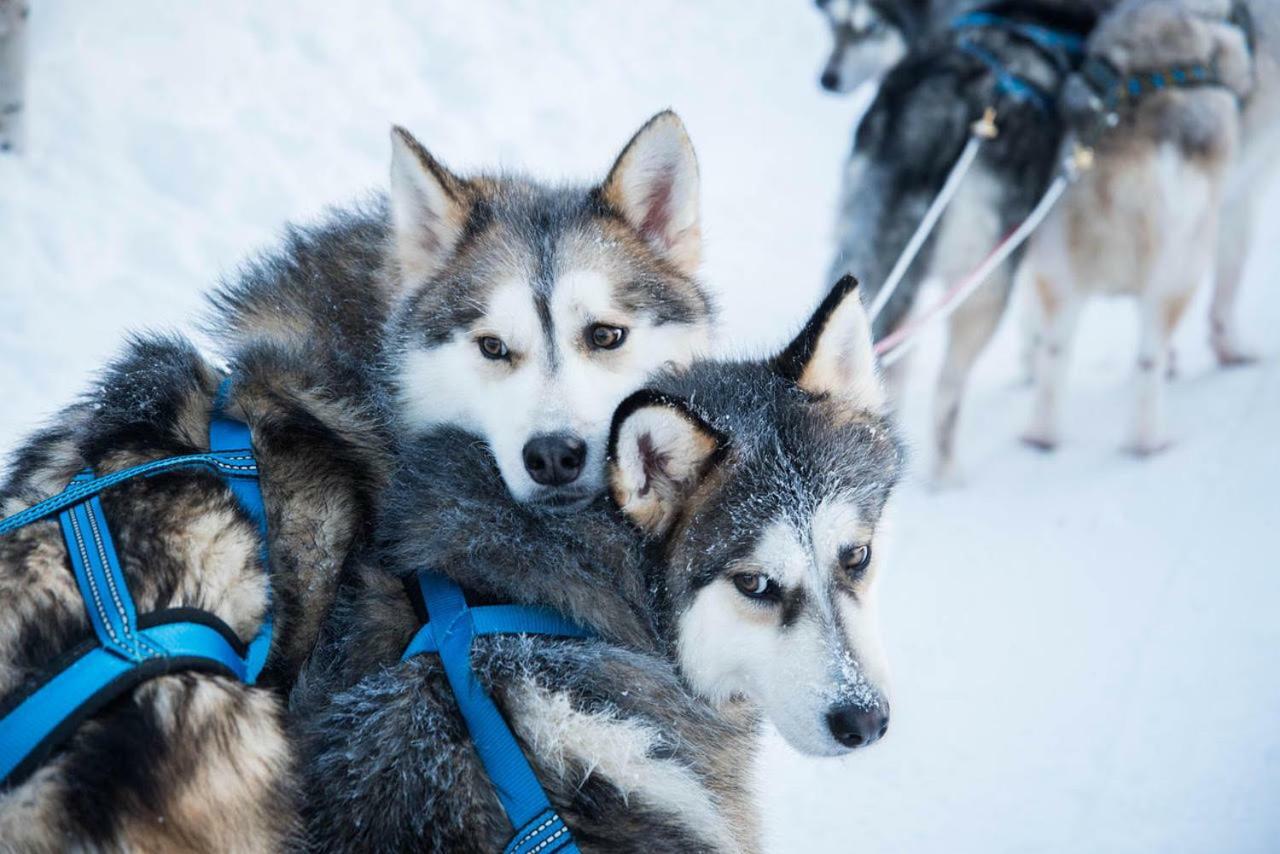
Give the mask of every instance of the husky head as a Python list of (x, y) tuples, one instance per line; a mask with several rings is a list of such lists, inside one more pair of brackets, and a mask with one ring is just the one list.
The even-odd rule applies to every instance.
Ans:
[(817, 0), (817, 5), (830, 26), (834, 42), (832, 52), (820, 76), (820, 83), (824, 89), (837, 93), (850, 92), (868, 80), (876, 78), (905, 55), (917, 17), (923, 15), (924, 0)]
[(698, 364), (636, 393), (620, 407), (611, 433), (609, 474), (612, 499), (663, 551), (668, 572), (664, 587), (679, 666), (693, 689), (714, 702), (741, 696), (757, 702), (791, 745), (808, 754), (833, 755), (876, 741), (888, 724), (887, 670), (877, 625), (877, 579), (883, 570), (885, 507), (902, 467), (902, 446), (881, 414), (883, 395), (876, 375), (868, 322), (851, 277), (832, 292), (796, 340), (779, 356), (767, 363)]
[(402, 128), (392, 131), (391, 209), (394, 245), (391, 278), (402, 297), (390, 325), (390, 361), (399, 412), (411, 433), (442, 425), (458, 426), (484, 438), (515, 500), (575, 506), (603, 490), (603, 459), (611, 417), (618, 404), (660, 366), (688, 363), (706, 343), (712, 311), (709, 297), (694, 279), (700, 255), (698, 166), (682, 122), (668, 111), (652, 118), (628, 143), (602, 184), (590, 188), (550, 187), (512, 176), (462, 178), (448, 171)]

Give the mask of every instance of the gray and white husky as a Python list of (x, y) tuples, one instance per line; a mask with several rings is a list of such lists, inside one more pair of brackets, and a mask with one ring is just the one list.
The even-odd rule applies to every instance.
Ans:
[(607, 478), (611, 497), (570, 515), (511, 500), (491, 462), (470, 436), (457, 430), (432, 431), (409, 443), (383, 519), (385, 569), (367, 565), (342, 598), (329, 632), (295, 693), (295, 711), (306, 747), (309, 830), (318, 850), (500, 850), (512, 833), (462, 723), (435, 656), (398, 660), (419, 622), (401, 581), (427, 566), (452, 576), (475, 598), (550, 605), (598, 633), (596, 640), (493, 636), (477, 639), (471, 663), (502, 709), (556, 809), (586, 851), (757, 851), (756, 811), (749, 799), (756, 708), (797, 748), (815, 755), (836, 755), (879, 739), (888, 723), (886, 667), (876, 620), (876, 580), (884, 569), (886, 506), (901, 470), (902, 448), (883, 416), (867, 321), (855, 289), (843, 286), (831, 295), (795, 342), (778, 359), (752, 363), (697, 362), (689, 370), (665, 373), (624, 403), (614, 418)]
[(1212, 69), (1212, 85), (1165, 86), (1116, 105), (1113, 127), (1102, 128), (1096, 106), (1103, 94), (1094, 92), (1083, 75), (1071, 78), (1062, 102), (1080, 137), (1092, 142), (1096, 159), (1046, 220), (1028, 250), (1024, 271), (1033, 288), (1042, 323), (1036, 362), (1037, 388), (1032, 419), (1023, 439), (1039, 448), (1052, 448), (1058, 441), (1058, 411), (1075, 322), (1084, 301), (1092, 293), (1133, 295), (1138, 299), (1140, 324), (1137, 401), (1129, 448), (1140, 455), (1159, 451), (1167, 442), (1161, 413), (1172, 334), (1196, 289), (1212, 270), (1227, 178), (1238, 153), (1241, 105), (1249, 97), (1254, 77), (1247, 32), (1230, 19), (1230, 0), (1127, 0), (1106, 16), (1089, 41), (1089, 56), (1118, 81), (1197, 68)]
[[(953, 282), (977, 266), (1000, 240), (1030, 213), (1054, 174), (1065, 126), (1052, 104), (1074, 64), (1062, 48), (1047, 48), (1005, 28), (944, 29), (925, 39), (889, 71), (857, 130), (854, 148), (844, 174), (833, 277), (849, 272), (866, 282), (869, 296), (877, 292), (970, 138), (972, 124), (994, 106), (999, 136), (986, 142), (955, 198), (874, 324), (877, 340), (905, 323), (923, 282), (932, 275)], [(950, 318), (947, 348), (936, 391), (934, 417), (934, 479), (944, 483), (956, 478), (955, 438), (963, 394), (972, 366), (999, 324), (1012, 289), (1012, 262), (999, 268)], [(1006, 18), (1083, 37), (1091, 31), (1096, 18), (1091, 10), (1052, 2), (1002, 2), (983, 7)], [(1022, 98), (1002, 87), (994, 62), (1040, 93), (1038, 99)], [(897, 397), (906, 361), (895, 364), (887, 378), (892, 399)]]
[(822, 88), (835, 93), (851, 92), (865, 82), (879, 78), (887, 69), (904, 57), (910, 46), (923, 37), (935, 21), (943, 16), (932, 11), (936, 3), (929, 0), (817, 0), (816, 5), (830, 27), (833, 45), (819, 78)]
[(402, 430), (413, 432), (437, 425), (454, 425), (477, 434), (492, 451), (505, 484), (517, 500), (568, 504), (588, 500), (601, 490), (602, 461), (611, 413), (656, 367), (686, 363), (707, 344), (713, 311), (709, 296), (694, 278), (701, 254), (697, 158), (678, 116), (666, 111), (653, 118), (634, 135), (600, 185), (551, 187), (514, 175), (455, 176), (404, 130), (394, 130), (390, 197), (367, 210), (338, 211), (326, 225), (290, 231), (285, 252), (268, 255), (216, 296), (216, 329), (225, 341), (255, 336), (264, 328), (293, 338), (320, 341), (335, 382), (376, 395), (389, 385)]

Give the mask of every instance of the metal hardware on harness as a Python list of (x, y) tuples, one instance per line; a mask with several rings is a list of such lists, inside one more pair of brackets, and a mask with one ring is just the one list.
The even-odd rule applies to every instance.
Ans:
[(551, 804), (499, 709), (479, 682), (471, 665), (472, 642), (476, 637), (498, 634), (519, 634), (590, 639), (594, 634), (548, 609), (522, 605), (468, 606), (462, 589), (453, 581), (438, 573), (423, 571), (416, 578), (429, 621), (417, 631), (403, 654), (402, 661), (424, 653), (437, 653), (478, 755), (515, 830), (503, 854), (579, 854), (570, 831)]
[(210, 427), (210, 452), (154, 461), (97, 478), (89, 469), (76, 476), (63, 492), (0, 521), (0, 536), (56, 514), (66, 543), (74, 575), (96, 639), (61, 670), (46, 677), (25, 695), (4, 701), (0, 721), (0, 787), (14, 785), (36, 768), (46, 754), (72, 733), (76, 725), (128, 689), (154, 676), (185, 670), (205, 670), (227, 674), (253, 685), (269, 656), (273, 628), (269, 607), (257, 636), (245, 646), (216, 615), (184, 609), (139, 617), (128, 588), (98, 494), (128, 480), (186, 468), (207, 468), (222, 476), (239, 504), (258, 526), (265, 563), (267, 523), (248, 426), (223, 414), (229, 394), (229, 379), (220, 389)]
[(993, 106), (985, 107), (982, 117), (971, 125), (971, 133), (975, 136), (985, 140), (991, 140), (997, 138), (999, 131), (996, 123), (997, 111)]

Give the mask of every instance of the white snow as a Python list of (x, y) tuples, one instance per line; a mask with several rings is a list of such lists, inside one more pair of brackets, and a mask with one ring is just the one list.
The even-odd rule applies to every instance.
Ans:
[[(815, 83), (828, 39), (819, 16), (806, 2), (468, 3), (136, 2), (117, 4), (47, 0), (33, 5), (28, 156), (0, 160), (0, 447), (7, 447), (78, 392), (128, 328), (188, 326), (208, 286), (292, 219), (306, 219), (384, 183), (392, 121), (404, 124), (457, 170), (502, 164), (549, 176), (600, 176), (631, 132), (655, 110), (674, 105), (686, 120), (703, 164), (707, 279), (722, 297), (728, 347), (772, 348), (797, 326), (823, 289), (838, 178), (859, 100), (824, 96)], [(1062, 451), (1043, 457), (1016, 443), (1029, 395), (1016, 382), (1016, 324), (1010, 322), (980, 365), (960, 436), (971, 485), (935, 495), (917, 477), (902, 490), (881, 615), (897, 683), (890, 737), (878, 747), (843, 760), (804, 760), (772, 740), (761, 770), (772, 851), (1263, 851), (1280, 849), (1280, 561), (1274, 555), (1280, 463), (1280, 357), (1272, 330), (1280, 317), (1280, 256), (1264, 237), (1249, 269), (1242, 316), (1265, 361), (1237, 372), (1216, 371), (1207, 347), (1203, 293), (1178, 338), (1182, 374), (1171, 391), (1172, 450), (1147, 462), (1120, 455), (1136, 326), (1126, 304), (1101, 304), (1083, 318)], [(907, 420), (919, 471), (926, 470), (929, 380), (937, 359), (936, 342), (920, 351)], [(1273, 193), (1260, 234), (1274, 234), (1280, 210)]]

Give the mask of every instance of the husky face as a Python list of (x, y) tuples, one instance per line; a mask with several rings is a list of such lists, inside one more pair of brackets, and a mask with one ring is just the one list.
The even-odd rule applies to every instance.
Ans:
[(888, 723), (887, 667), (878, 631), (876, 583), (882, 571), (886, 505), (903, 463), (902, 447), (879, 412), (883, 406), (865, 314), (851, 279), (838, 286), (792, 345), (769, 364), (695, 366), (667, 386), (639, 392), (620, 408), (611, 442), (610, 491), (623, 512), (663, 545), (671, 572), (666, 581), (680, 669), (696, 691), (715, 702), (742, 696), (757, 702), (787, 740), (804, 753), (830, 756), (872, 743), (883, 735)]
[(907, 42), (899, 21), (886, 16), (884, 4), (865, 0), (818, 0), (817, 5), (830, 26), (834, 42), (832, 52), (821, 73), (820, 82), (824, 89), (837, 93), (850, 92), (866, 81), (877, 77), (906, 54)]
[(712, 309), (707, 295), (693, 279), (700, 252), (697, 163), (683, 126), (673, 113), (661, 113), (644, 126), (626, 147), (603, 184), (594, 188), (549, 188), (517, 177), (458, 178), (445, 170), (403, 130), (393, 135), (392, 201), (399, 286), (406, 294), (392, 322), (393, 361), (400, 414), (411, 432), (452, 424), (484, 437), (509, 491), (518, 500), (565, 505), (586, 501), (603, 489), (602, 464), (610, 420), (618, 404), (660, 366), (687, 364), (707, 340)]

